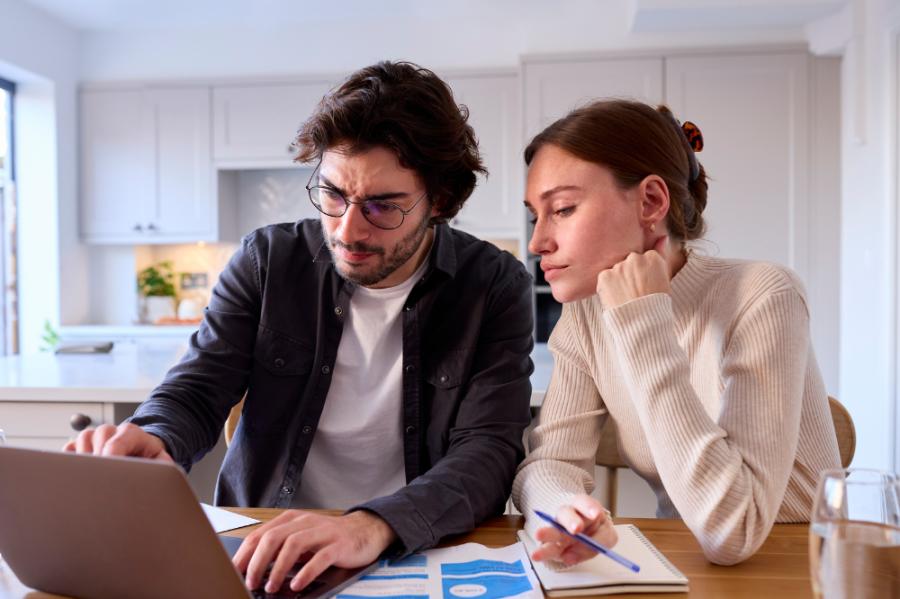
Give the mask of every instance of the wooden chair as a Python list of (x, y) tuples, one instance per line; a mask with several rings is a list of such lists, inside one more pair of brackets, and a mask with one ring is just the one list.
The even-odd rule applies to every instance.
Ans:
[[(607, 418), (606, 422), (601, 430), (600, 441), (596, 455), (596, 465), (606, 468), (607, 480), (606, 495), (604, 501), (605, 506), (614, 516), (616, 513), (616, 503), (618, 487), (617, 474), (618, 469), (628, 467), (618, 452), (618, 438), (616, 426), (611, 418)], [(829, 396), (828, 400), (838, 444), (842, 467), (848, 467), (851, 462), (855, 452), (856, 438), (855, 428), (851, 416), (845, 407), (835, 398)]]
[(835, 398), (829, 396), (829, 405), (837, 439), (842, 467), (847, 468), (850, 464), (855, 454), (856, 438), (855, 427), (851, 416), (848, 410)]
[(226, 420), (224, 427), (224, 432), (226, 443), (226, 445), (230, 445), (232, 439), (238, 425), (242, 412), (246, 395), (239, 403), (232, 408)]

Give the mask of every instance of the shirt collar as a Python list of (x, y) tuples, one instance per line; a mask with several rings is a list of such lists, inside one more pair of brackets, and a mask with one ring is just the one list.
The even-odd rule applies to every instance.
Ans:
[(435, 231), (433, 245), (429, 258), (432, 268), (446, 273), (450, 278), (454, 277), (457, 271), (457, 255), (453, 236), (450, 227), (446, 224), (438, 224), (434, 226)]

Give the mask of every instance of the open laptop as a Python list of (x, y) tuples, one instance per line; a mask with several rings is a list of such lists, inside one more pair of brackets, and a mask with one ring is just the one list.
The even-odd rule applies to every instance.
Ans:
[(229, 558), (239, 543), (229, 542), (229, 552), (218, 539), (180, 468), (172, 464), (134, 458), (113, 458), (67, 453), (0, 447), (0, 556), (25, 585), (42, 591), (88, 599), (171, 599), (275, 597), (329, 597), (378, 564), (356, 569), (330, 568), (301, 593), (291, 592), (287, 586), (288, 578), (279, 594), (249, 593)]

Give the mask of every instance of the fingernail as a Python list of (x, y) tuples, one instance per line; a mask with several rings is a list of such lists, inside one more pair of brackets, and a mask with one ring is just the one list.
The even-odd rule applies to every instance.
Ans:
[(596, 508), (592, 508), (589, 512), (589, 514), (591, 518), (595, 518), (599, 517), (600, 513), (600, 511)]
[(276, 593), (279, 589), (272, 581), (269, 581), (266, 585), (265, 590), (266, 588), (266, 592), (272, 594)]

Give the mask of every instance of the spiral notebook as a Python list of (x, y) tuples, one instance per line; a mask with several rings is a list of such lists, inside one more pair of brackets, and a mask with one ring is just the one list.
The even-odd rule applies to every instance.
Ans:
[[(682, 593), (688, 591), (688, 579), (632, 524), (615, 525), (619, 539), (614, 548), (616, 552), (635, 562), (641, 567), (641, 571), (636, 574), (605, 556), (600, 555), (565, 570), (552, 570), (541, 562), (532, 561), (532, 566), (548, 596), (603, 595), (621, 593)], [(536, 548), (535, 542), (523, 530), (518, 532), (519, 539), (525, 544), (529, 557)]]

